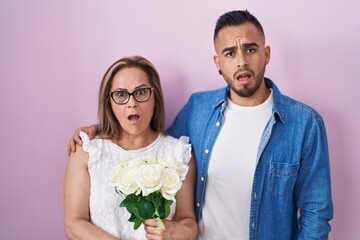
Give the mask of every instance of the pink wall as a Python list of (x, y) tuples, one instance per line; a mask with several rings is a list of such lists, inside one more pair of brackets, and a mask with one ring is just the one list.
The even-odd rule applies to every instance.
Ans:
[(257, 16), (264, 26), (268, 43), (272, 48), (272, 58), (265, 74), (274, 80), (283, 92), (316, 108), (323, 116), (327, 127), (331, 159), (333, 191), (335, 210), (331, 239), (360, 239), (359, 221), (360, 217), (360, 194), (358, 185), (360, 181), (359, 142), (360, 129), (359, 104), (360, 33), (360, 0), (335, 1), (300, 1), (291, 4), (286, 1), (272, 1), (268, 3), (259, 0), (195, 1), (147, 1), (95, 0), (57, 1), (53, 0), (11, 1), (0, 0), (0, 124), (2, 128), (0, 139), (1, 164), (0, 173), (0, 239), (65, 239), (63, 231), (63, 202), (62, 197), (64, 169), (67, 161), (66, 145), (75, 127), (96, 123), (97, 93), (100, 78), (110, 64), (123, 55), (140, 54), (150, 59), (157, 67), (161, 75), (166, 101), (167, 126), (192, 92), (224, 86), (224, 82), (218, 74), (212, 60), (213, 53), (212, 34), (216, 18), (227, 10), (247, 8)]

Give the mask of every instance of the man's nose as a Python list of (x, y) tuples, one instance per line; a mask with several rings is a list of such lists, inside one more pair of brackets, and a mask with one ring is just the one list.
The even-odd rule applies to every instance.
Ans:
[(240, 69), (240, 67), (244, 67), (248, 65), (248, 59), (246, 53), (244, 53), (241, 49), (237, 55), (237, 65)]

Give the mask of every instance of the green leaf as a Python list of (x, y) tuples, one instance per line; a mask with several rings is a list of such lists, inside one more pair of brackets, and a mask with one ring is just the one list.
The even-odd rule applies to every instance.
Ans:
[(153, 218), (154, 212), (155, 214), (155, 209), (153, 203), (148, 201), (147, 201), (144, 197), (140, 199), (140, 200), (137, 204), (137, 208), (140, 216), (144, 219), (148, 219)]
[(132, 214), (131, 212), (131, 215), (129, 219), (127, 220), (130, 222), (134, 222), (138, 219), (133, 212)]
[(126, 196), (126, 199), (128, 199), (128, 201), (134, 203), (134, 202), (138, 202), (140, 198), (141, 197), (135, 194), (130, 194)]
[(174, 202), (172, 200), (168, 200), (164, 198), (165, 200), (164, 206), (165, 204), (165, 206), (169, 206)]
[(131, 207), (134, 203), (129, 203), (125, 206), (126, 208), (129, 213), (133, 213), (133, 211)]
[(170, 205), (166, 205), (165, 208), (165, 215), (163, 219), (167, 218), (169, 216), (170, 212)]
[(119, 207), (126, 207), (126, 206), (129, 202), (127, 198), (126, 198), (120, 203)]
[(134, 230), (138, 229), (142, 223), (143, 220), (137, 219), (134, 224)]
[(144, 198), (148, 201), (151, 202), (153, 202), (154, 198), (154, 193), (152, 193), (148, 195)]
[(143, 218), (140, 216), (138, 208), (136, 203), (134, 203), (130, 205), (131, 213), (133, 213), (136, 217), (137, 218), (141, 220), (141, 221), (145, 219), (146, 218)]
[(167, 218), (166, 217), (166, 209), (164, 205), (160, 206), (157, 208), (158, 217), (161, 219)]

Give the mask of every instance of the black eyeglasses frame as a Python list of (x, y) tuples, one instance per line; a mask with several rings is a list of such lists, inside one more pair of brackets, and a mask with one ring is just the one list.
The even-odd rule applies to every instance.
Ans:
[[(130, 99), (131, 96), (133, 96), (135, 100), (136, 101), (140, 103), (148, 101), (151, 97), (152, 93), (154, 90), (154, 88), (152, 87), (145, 87), (137, 89), (132, 92), (131, 93), (124, 90), (117, 90), (110, 92), (109, 93), (109, 97), (111, 97), (115, 104), (122, 105), (123, 105), (127, 104)], [(115, 101), (114, 96), (113, 98), (114, 93), (118, 93), (119, 92), (123, 92), (128, 94), (128, 97), (126, 101), (122, 103), (119, 103)], [(150, 92), (149, 97), (145, 100), (138, 100), (136, 97), (135, 93), (140, 91), (143, 90), (149, 90)]]

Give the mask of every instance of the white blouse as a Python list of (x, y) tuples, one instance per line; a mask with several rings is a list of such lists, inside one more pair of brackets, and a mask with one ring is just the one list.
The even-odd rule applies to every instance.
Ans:
[[(172, 158), (185, 164), (188, 164), (191, 158), (191, 146), (187, 137), (181, 137), (178, 139), (160, 134), (157, 139), (145, 148), (134, 150), (126, 150), (120, 147), (108, 139), (98, 139), (90, 140), (86, 133), (81, 132), (80, 137), (82, 138), (84, 151), (88, 152), (90, 157), (88, 161), (88, 169), (91, 181), (90, 190), (90, 218), (92, 223), (114, 236), (123, 239), (128, 240), (132, 239), (136, 240), (145, 239), (145, 232), (142, 225), (136, 230), (133, 229), (133, 223), (128, 221), (130, 215), (125, 207), (119, 207), (120, 203), (124, 200), (125, 196), (115, 192), (114, 187), (110, 186), (110, 172), (114, 166), (124, 161), (148, 156), (165, 159)], [(171, 212), (167, 219), (172, 219), (174, 215), (176, 206), (176, 201), (171, 206)], [(185, 176), (180, 177), (185, 178)]]

